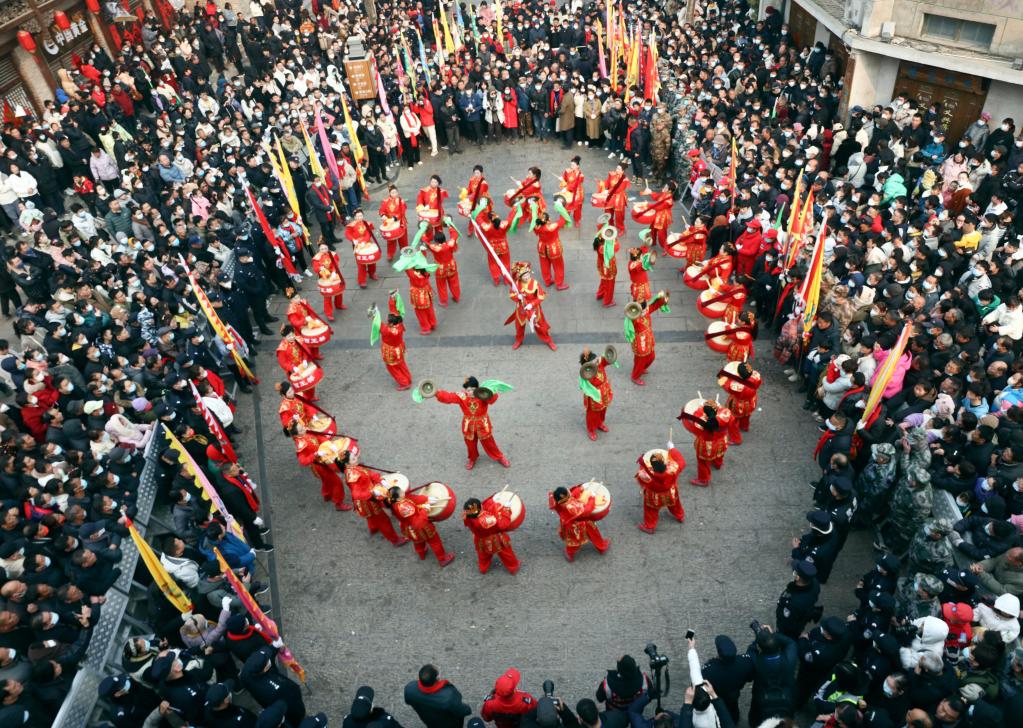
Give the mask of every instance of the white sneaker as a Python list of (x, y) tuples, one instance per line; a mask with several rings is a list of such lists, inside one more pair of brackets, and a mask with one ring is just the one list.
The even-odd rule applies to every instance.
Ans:
[(795, 373), (795, 369), (790, 367), (783, 370), (786, 375), (790, 375)]
[[(431, 152), (431, 157), (433, 157), (437, 156), (438, 152), (435, 150)], [(421, 162), (420, 163), (421, 165)]]
[(307, 268), (304, 272), (305, 276), (308, 278), (312, 278), (313, 276), (312, 270)]
[(613, 152), (608, 155), (608, 159), (614, 159), (615, 155)]
[(583, 146), (583, 142), (581, 141), (580, 141), (576, 144), (579, 146)]
[(797, 374), (793, 374), (788, 377), (789, 381), (794, 383), (795, 382), (799, 381), (799, 377)]
[[(417, 164), (420, 165), (424, 164), (423, 163), (421, 159)], [(430, 156), (434, 156), (437, 154), (435, 153), (434, 153)]]

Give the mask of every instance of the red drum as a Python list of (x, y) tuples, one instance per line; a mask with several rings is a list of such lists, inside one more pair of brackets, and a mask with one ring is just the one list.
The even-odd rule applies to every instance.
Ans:
[(416, 211), (420, 220), (427, 221), (432, 225), (439, 222), (439, 211), (435, 208), (424, 206), (417, 206)]
[(590, 202), (593, 207), (604, 208), (607, 202), (609, 191), (607, 190), (601, 190), (591, 195)]
[(307, 346), (317, 347), (326, 343), (330, 340), (332, 333), (330, 328), (317, 322), (311, 322), (310, 325), (303, 327), (296, 337), (301, 343)]
[(712, 279), (717, 278), (727, 280), (731, 273), (733, 265), (731, 257), (716, 258), (699, 265), (690, 266), (685, 272), (683, 280), (687, 286), (695, 290), (705, 290)]
[(656, 209), (652, 208), (648, 202), (642, 201), (634, 203), (631, 209), (631, 216), (634, 221), (643, 225), (649, 225), (653, 223), (656, 216)]
[[(736, 326), (722, 321), (712, 321), (708, 326), (705, 337), (705, 341), (708, 347), (712, 350), (719, 353), (726, 353), (728, 349), (731, 345), (736, 332)], [(710, 337), (714, 334), (721, 334), (723, 332), (729, 332), (712, 338)]]
[(307, 425), (307, 429), (311, 432), (318, 434), (332, 436), (337, 433), (337, 426), (335, 420), (321, 413), (316, 413)]
[(659, 454), (666, 463), (669, 456), (668, 450), (655, 448), (648, 451), (643, 455), (643, 463), (648, 469), (652, 467), (651, 458), (654, 455)]
[(394, 218), (384, 217), (380, 224), (380, 229), (382, 237), (387, 240), (395, 240), (402, 237), (403, 231), (401, 223), (398, 219)]
[(709, 318), (721, 318), (725, 315), (729, 306), (737, 306), (741, 308), (746, 298), (745, 292), (741, 290), (717, 291), (711, 287), (701, 292), (696, 304), (698, 312)]
[(390, 473), (382, 475), (380, 486), (374, 487), (374, 493), (380, 497), (386, 497), (389, 490), (394, 487), (398, 488), (403, 496), (408, 489), (409, 485), (408, 478), (400, 473)]
[(331, 275), (331, 277), (318, 279), (318, 285), (320, 293), (324, 296), (333, 296), (342, 293), (344, 289), (342, 286), (340, 277)]
[(593, 521), (598, 521), (602, 519), (609, 513), (612, 501), (611, 493), (603, 483), (594, 481), (590, 481), (576, 486), (571, 489), (571, 493), (576, 497), (584, 501), (587, 500), (585, 493), (593, 495), (595, 499), (595, 506), (591, 516)]
[(438, 522), (450, 518), (456, 508), (456, 501), (454, 492), (448, 485), (437, 482), (431, 482), (419, 491), (430, 499), (428, 517), (431, 522)]
[[(707, 400), (698, 398), (694, 398), (685, 404), (683, 411), (689, 414), (702, 419), (704, 416), (702, 410), (703, 406), (707, 403), (713, 403), (713, 400)], [(681, 421), (684, 428), (694, 435), (700, 435), (701, 431), (698, 425), (684, 418)]]
[(457, 207), (457, 211), (461, 216), (465, 217), (469, 217), (472, 211), (470, 208), (471, 201), (467, 196), (459, 201)]
[(381, 259), (382, 255), (381, 251), (378, 245), (372, 241), (356, 244), (354, 251), (354, 255), (356, 262), (363, 265), (367, 265), (375, 263)]
[(510, 491), (504, 490), (494, 494), (489, 500), (499, 505), (509, 508), (511, 512), (511, 523), (507, 530), (515, 530), (523, 523), (525, 516), (525, 505), (521, 498), (516, 494)]
[(309, 362), (306, 368), (292, 372), (288, 379), (296, 391), (300, 393), (316, 386), (323, 379), (323, 369)]
[(506, 205), (510, 207), (514, 206), (518, 202), (522, 201), (524, 198), (520, 196), (516, 197), (515, 196), (518, 191), (517, 189), (510, 189), (505, 192), (503, 199)]
[[(683, 233), (672, 233), (667, 236), (666, 241), (668, 255), (673, 258), (682, 258), (686, 257), (686, 244), (682, 241)], [(699, 269), (702, 266), (694, 266)]]

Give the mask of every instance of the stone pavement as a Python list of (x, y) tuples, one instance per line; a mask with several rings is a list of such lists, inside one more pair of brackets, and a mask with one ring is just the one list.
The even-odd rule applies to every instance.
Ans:
[[(465, 375), (500, 379), (516, 386), (491, 409), (497, 441), (513, 464), (508, 471), (484, 457), (468, 473), (458, 411), (429, 400), (416, 406), (407, 392), (397, 392), (370, 340), (366, 308), (374, 302), (384, 309), (388, 288), (399, 287), (408, 303), (406, 277), (380, 265), (381, 279), (364, 292), (357, 289), (351, 252), (340, 246), (349, 293), (332, 342), (324, 348), (326, 378), (318, 390), (323, 407), (337, 416), (341, 430), (360, 438), (364, 462), (405, 473), (414, 485), (436, 479), (452, 485), (459, 501), (455, 517), (437, 526), (447, 548), (459, 557), (442, 571), (432, 556), (420, 563), (409, 546), (396, 550), (379, 537), (370, 539), (361, 519), (323, 504), (314, 476), (296, 463), (292, 442), (279, 431), (273, 383), (280, 378), (270, 345), (263, 345), (254, 432), (262, 438), (256, 453), (251, 436), (240, 454), (252, 471), (261, 457), (270, 496), (279, 610), (287, 642), (309, 673), (309, 706), (339, 722), (361, 684), (374, 686), (378, 701), (409, 726), (418, 723), (401, 701), (401, 689), (424, 662), (434, 662), (478, 712), (482, 697), (509, 665), (523, 671), (523, 689), (539, 694), (542, 681), (550, 677), (569, 704), (592, 695), (598, 681), (619, 655), (629, 652), (646, 664), (642, 649), (650, 640), (672, 659), (676, 682), (665, 704), (677, 709), (686, 683), (684, 631), (695, 628), (702, 659), (712, 656), (714, 634), (727, 633), (743, 648), (749, 643), (751, 618), (773, 623), (775, 602), (789, 576), (789, 540), (803, 531), (811, 494), (806, 482), (817, 473), (810, 454), (818, 431), (772, 358), (769, 340), (757, 341), (757, 365), (765, 376), (760, 406), (744, 445), (730, 450), (710, 489), (687, 485), (696, 470), (691, 437), (674, 418), (695, 393), (717, 394), (716, 373), (724, 360), (702, 342), (706, 321), (695, 310), (693, 292), (683, 286), (672, 259), (660, 259), (651, 276), (653, 289), (671, 289), (671, 313), (653, 315), (658, 357), (641, 388), (629, 382), (632, 354), (623, 336), (623, 304), (629, 299), (624, 249), (636, 243), (637, 226), (629, 220), (619, 259), (618, 307), (604, 310), (594, 299), (597, 283), (592, 238), (597, 212), (587, 199), (611, 165), (604, 154), (577, 147), (524, 142), (448, 157), (444, 151), (412, 172), (403, 169), (397, 186), (408, 201), (435, 171), (455, 199), (475, 163), (483, 161), (498, 210), (510, 175), (521, 178), (528, 166), (539, 164), (548, 196), (572, 154), (582, 154), (587, 194), (582, 230), (564, 231), (568, 291), (549, 291), (544, 307), (560, 350), (553, 353), (529, 334), (522, 349), (512, 352), (513, 328), (501, 326), (513, 308), (505, 288), (492, 287), (480, 243), (463, 235), (458, 256), (464, 299), (438, 312), (439, 328), (431, 337), (420, 337), (409, 306), (408, 360), (415, 381), (430, 377), (442, 388), (458, 390)], [(511, 538), (524, 567), (514, 578), (496, 562), (489, 574), (479, 575), (470, 536), (458, 515), (465, 497), (485, 497), (507, 484), (526, 502), (527, 518)], [(612, 490), (614, 507), (599, 527), (614, 543), (603, 557), (587, 546), (572, 565), (563, 559), (554, 516), (547, 508), (547, 491), (594, 477)], [(636, 458), (647, 449), (663, 446), (670, 430), (689, 463), (680, 489), (688, 517), (683, 526), (664, 518), (655, 536), (638, 531), (642, 500), (633, 476)], [(618, 348), (622, 368), (609, 370), (616, 395), (607, 420), (611, 431), (594, 444), (586, 437), (578, 382), (578, 356), (584, 344), (601, 351), (609, 342)], [(853, 583), (870, 564), (869, 539), (854, 533), (838, 562), (825, 601), (826, 613), (848, 613)], [(513, 260), (529, 260), (537, 270), (535, 237), (524, 228), (510, 239)], [(366, 205), (373, 221), (382, 192)], [(309, 299), (320, 305), (314, 286), (305, 285)], [(464, 232), (451, 200), (448, 210)]]

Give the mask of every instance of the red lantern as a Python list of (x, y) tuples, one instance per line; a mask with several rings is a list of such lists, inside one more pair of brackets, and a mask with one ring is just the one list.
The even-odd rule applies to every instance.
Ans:
[(71, 26), (70, 20), (69, 19), (65, 12), (59, 10), (54, 12), (54, 22), (58, 29), (65, 31), (69, 30)]
[(99, 14), (100, 10), (100, 5), (99, 0), (86, 0), (86, 6), (91, 13), (95, 14)]
[(17, 39), (22, 48), (28, 52), (34, 54), (38, 48), (32, 35), (26, 31), (20, 29), (17, 33)]

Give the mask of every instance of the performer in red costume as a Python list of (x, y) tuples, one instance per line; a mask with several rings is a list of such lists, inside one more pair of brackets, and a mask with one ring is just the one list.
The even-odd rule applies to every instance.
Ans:
[(521, 182), (516, 181), (516, 189), (505, 197), (505, 202), (511, 207), (521, 203), (525, 209), (531, 209), (530, 203), (535, 201), (538, 211), (546, 211), (546, 204), (543, 196), (541, 182), (541, 170), (537, 167), (530, 167), (526, 176)]
[(455, 392), (439, 390), (435, 393), (437, 401), (444, 404), (455, 404), (461, 408), (463, 415), (461, 429), (467, 450), (468, 458), (465, 468), (471, 470), (479, 457), (478, 442), (482, 447), (488, 456), (506, 468), (510, 467), (510, 463), (501, 451), (493, 437), (492, 425), (488, 412), (489, 407), (498, 400), (499, 395), (488, 390), (489, 396), (484, 399), (477, 395), (482, 394), (477, 377), (470, 376), (463, 381), (463, 392)]
[[(288, 377), (289, 381), (294, 385), (295, 375), (310, 370), (310, 364), (313, 370), (320, 370), (320, 366), (313, 364), (313, 358), (310, 353), (295, 337), (294, 331), (290, 325), (285, 324), (281, 328), (282, 339), (276, 350), (276, 357), (279, 365)], [(299, 388), (302, 394), (310, 401), (316, 401), (315, 386), (302, 387), (300, 381)], [(321, 372), (317, 378), (322, 378)], [(300, 380), (305, 378), (299, 376)]]
[[(326, 327), (326, 323), (315, 312), (310, 304), (300, 295), (296, 289), (290, 287), (285, 289), (285, 294), (289, 301), (286, 316), (290, 325), (295, 332), (301, 332), (314, 322)], [(320, 354), (319, 349), (320, 344), (314, 345), (310, 343), (303, 343), (313, 361), (319, 361), (323, 358)], [(333, 333), (328, 327), (327, 342)]]
[(593, 241), (593, 248), (596, 254), (596, 260), (599, 283), (595, 298), (602, 301), (603, 307), (613, 307), (615, 303), (614, 299), (615, 287), (618, 269), (616, 256), (621, 248), (616, 238), (611, 245), (612, 253), (605, 263), (605, 240), (599, 232)]
[(611, 171), (605, 180), (601, 181), (601, 191), (607, 191), (607, 195), (602, 206), (605, 213), (611, 215), (612, 224), (616, 227), (620, 235), (624, 234), (625, 228), (625, 211), (628, 199), (627, 191), (631, 184), (626, 175), (628, 163), (623, 161), (618, 164), (617, 168)]
[(645, 213), (653, 215), (649, 227), (651, 244), (659, 246), (662, 250), (667, 251), (667, 234), (673, 220), (672, 208), (679, 196), (678, 187), (676, 182), (669, 180), (663, 187), (660, 192), (653, 192), (647, 187), (641, 194), (651, 198)]
[(732, 413), (726, 408), (706, 400), (702, 408), (702, 415), (690, 415), (684, 412), (677, 418), (680, 420), (689, 419), (696, 427), (695, 453), (696, 451), (698, 473), (696, 478), (690, 481), (693, 486), (709, 486), (711, 478), (711, 466), (720, 470), (728, 444), (728, 430), (731, 424)]
[(718, 374), (718, 382), (729, 396), (725, 406), (733, 414), (728, 428), (729, 434), (729, 445), (741, 445), (743, 441), (741, 432), (748, 432), (750, 418), (757, 406), (758, 396), (758, 390), (762, 383), (762, 379), (760, 373), (753, 369), (748, 362), (744, 361), (738, 364), (734, 374), (723, 368)]
[[(565, 544), (565, 559), (570, 562), (574, 561), (575, 555), (582, 546), (591, 541), (601, 555), (610, 547), (611, 541), (603, 537), (592, 518), (592, 514), (596, 505), (594, 495), (587, 492), (577, 485), (571, 493), (567, 488), (559, 487), (553, 492), (549, 506), (559, 517), (559, 536)], [(585, 500), (579, 498), (580, 494), (585, 496)]]
[[(417, 196), (417, 210), (420, 214), (420, 218), (428, 221), (431, 227), (438, 228), (443, 227), (445, 214), (443, 208), (444, 200), (448, 198), (448, 192), (441, 187), (442, 181), (439, 175), (431, 175), (428, 187), (421, 188)], [(423, 212), (429, 213), (424, 217)]]
[[(444, 221), (444, 227), (435, 228), (427, 245), (434, 257), (437, 267), (435, 274), (439, 304), (443, 307), (447, 306), (449, 290), (452, 299), (456, 304), (460, 298), (460, 283), (457, 264), (454, 255), (458, 250), (459, 233), (449, 216)], [(450, 234), (450, 238), (445, 235), (445, 227)], [(430, 231), (425, 234), (430, 236)]]
[(338, 253), (331, 251), (321, 237), (317, 253), (312, 259), (312, 265), (317, 275), (317, 281), (320, 293), (323, 299), (323, 308), (325, 317), (330, 321), (334, 321), (334, 309), (343, 310), (347, 308), (343, 301), (346, 283), (341, 270)]
[(559, 216), (556, 221), (552, 221), (546, 211), (539, 214), (534, 231), (538, 238), (537, 248), (542, 276), (546, 286), (556, 285), (557, 290), (564, 290), (570, 288), (564, 281), (564, 264), (563, 249), (560, 239), (560, 232), (566, 225), (566, 219)]
[(669, 299), (667, 294), (663, 291), (659, 291), (652, 301), (637, 302), (641, 308), (639, 316), (631, 321), (635, 332), (631, 344), (634, 356), (634, 364), (631, 375), (632, 381), (641, 386), (646, 385), (642, 376), (655, 360), (655, 339), (652, 328), (651, 314), (667, 305)]
[(445, 552), (443, 545), (434, 525), (429, 519), (429, 500), (427, 496), (419, 493), (403, 493), (398, 487), (392, 487), (388, 493), (388, 502), (392, 512), (398, 520), (404, 536), (411, 541), (420, 560), (425, 560), (428, 548), (432, 550), (442, 568), (451, 563), (455, 558), (455, 553)]
[(635, 476), (643, 492), (643, 521), (639, 526), (640, 530), (650, 534), (655, 532), (659, 519), (660, 508), (667, 508), (673, 517), (681, 523), (685, 520), (685, 512), (679, 497), (677, 480), (686, 466), (686, 460), (670, 440), (667, 444), (668, 451), (654, 450), (641, 456), (637, 461), (639, 466)]
[(383, 199), (378, 212), (383, 221), (396, 222), (401, 235), (387, 237), (387, 260), (391, 261), (400, 251), (409, 245), (407, 215), (407, 204), (400, 196), (396, 187), (392, 183), (388, 188), (388, 196)]
[(474, 544), (477, 554), (480, 573), (487, 573), (496, 554), (509, 573), (514, 575), (520, 569), (520, 563), (513, 549), (507, 532), (511, 524), (511, 510), (488, 497), (482, 504), (477, 498), (469, 498), (463, 506), (463, 522), (473, 535)]
[(566, 201), (564, 206), (570, 213), (576, 226), (580, 225), (584, 198), (584, 192), (583, 188), (584, 176), (580, 168), (580, 156), (575, 156), (571, 159), (569, 168), (565, 170), (559, 181), (559, 186), (562, 191)]
[[(460, 197), (459, 206), (460, 215), (471, 218), (479, 209), (488, 210), (492, 209), (492, 200), (489, 195), (489, 184), (484, 175), (483, 165), (476, 164), (473, 168), (470, 178)], [(467, 231), (470, 238), (474, 237), (475, 233), (471, 223)]]
[[(364, 212), (360, 209), (356, 209), (353, 215), (353, 220), (346, 225), (344, 235), (352, 244), (353, 248), (365, 246), (376, 246), (379, 255), (379, 246), (376, 242), (372, 224), (364, 219)], [(360, 288), (367, 288), (367, 278), (377, 281), (376, 270), (376, 262), (365, 263), (357, 261), (357, 280)]]
[(506, 321), (505, 325), (514, 321), (516, 329), (516, 338), (512, 348), (517, 350), (522, 344), (527, 323), (531, 325), (540, 340), (547, 344), (552, 351), (558, 349), (550, 335), (549, 325), (543, 313), (542, 302), (547, 294), (533, 278), (528, 263), (516, 261), (511, 270), (512, 275), (516, 282), (509, 294), (510, 298), (516, 302), (516, 309)]
[(429, 272), (422, 268), (409, 268), (405, 272), (409, 280), (410, 286), (409, 292), (412, 305), (419, 323), (421, 335), (429, 335), (436, 327), (437, 323), (435, 310), (433, 306), (433, 294)]
[(583, 351), (580, 357), (580, 365), (584, 367), (592, 361), (596, 368), (595, 374), (587, 380), (599, 395), (599, 399), (595, 399), (584, 392), (583, 400), (585, 415), (585, 424), (590, 440), (597, 440), (597, 431), (608, 432), (609, 428), (605, 424), (607, 409), (613, 400), (613, 391), (606, 370), (609, 363), (603, 356), (597, 356), (587, 347)]
[(648, 271), (656, 264), (656, 251), (650, 251), (648, 247), (643, 246), (628, 249), (629, 257), (628, 270), (630, 278), (630, 293), (632, 300), (641, 303), (650, 300), (652, 295), (649, 282)]
[(392, 291), (388, 305), (389, 311), (386, 323), (380, 326), (381, 356), (387, 370), (397, 384), (398, 391), (406, 390), (410, 388), (412, 380), (410, 372), (405, 359), (406, 348), (404, 340), (404, 334), (405, 330), (402, 317), (398, 312), (396, 301), (397, 291)]
[(672, 244), (672, 248), (681, 249), (686, 260), (686, 267), (701, 264), (705, 258), (708, 238), (708, 231), (703, 217), (696, 217), (693, 222)]
[(305, 467), (309, 467), (321, 482), (321, 494), (324, 501), (333, 501), (336, 511), (347, 511), (352, 510), (352, 505), (344, 501), (344, 485), (339, 475), (336, 461), (325, 462), (319, 452), (319, 446), (329, 437), (309, 432), (301, 422), (295, 421), (286, 429), (286, 433), (293, 438), (299, 464)]
[(345, 479), (350, 489), (356, 513), (365, 520), (371, 536), (379, 532), (394, 546), (401, 546), (407, 543), (408, 539), (398, 536), (391, 521), (382, 505), (386, 500), (386, 495), (381, 492), (383, 488), (381, 475), (377, 472), (359, 465), (358, 454), (348, 450), (338, 462), (343, 469)]
[[(509, 214), (507, 219), (503, 221), (492, 209), (484, 209), (478, 214), (476, 221), (488, 242), (507, 271), (511, 270), (510, 252), (507, 238), (511, 221), (514, 215), (514, 210)], [(499, 286), (504, 280), (504, 276), (497, 262), (489, 250), (485, 250), (489, 271), (494, 285)]]

